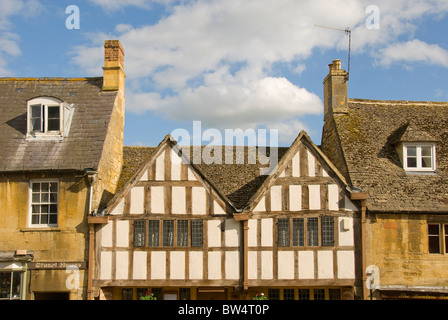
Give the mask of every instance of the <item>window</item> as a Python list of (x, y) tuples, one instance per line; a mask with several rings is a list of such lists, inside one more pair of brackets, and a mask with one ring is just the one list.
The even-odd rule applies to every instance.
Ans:
[(7, 272), (0, 272), (0, 300), (17, 300), (21, 299), (22, 272), (12, 271)]
[(290, 230), (289, 223), (289, 218), (279, 218), (278, 221), (278, 246), (284, 247), (286, 246), (290, 246), (290, 233), (289, 228)]
[[(203, 247), (203, 220), (147, 220), (148, 228), (148, 237), (146, 241), (146, 220), (134, 220), (134, 246), (138, 247), (142, 247), (146, 245), (147, 240), (147, 247), (159, 247), (161, 241), (163, 247)], [(160, 234), (162, 238), (160, 241)]]
[(133, 289), (131, 288), (123, 288), (122, 291), (122, 300), (133, 300)]
[(148, 246), (151, 247), (158, 247), (159, 245), (159, 221), (157, 220), (149, 220), (148, 223), (149, 232), (148, 237)]
[(188, 246), (188, 220), (178, 220), (177, 223), (177, 246), (180, 247), (184, 247)]
[(329, 289), (329, 300), (341, 300), (341, 290), (339, 289)]
[(174, 246), (174, 220), (164, 220), (163, 223), (163, 246), (165, 247), (169, 247)]
[(145, 220), (137, 220), (135, 221), (134, 222), (134, 246), (139, 247), (144, 247), (145, 245), (146, 231), (146, 224)]
[(30, 217), (31, 215), (30, 224), (32, 226), (36, 226), (53, 227), (57, 226), (58, 220), (58, 181), (31, 181), (31, 190)]
[(438, 223), (429, 223), (428, 226), (428, 252), (433, 254), (437, 254), (448, 253), (448, 224)]
[(291, 223), (290, 218), (278, 218), (277, 223), (277, 238), (279, 247), (298, 246), (305, 246), (305, 237), (306, 239), (306, 246), (334, 246), (335, 237), (334, 232), (334, 217), (328, 216), (321, 217), (297, 218), (292, 218), (292, 243), (291, 240), (290, 229)]
[(310, 300), (310, 290), (308, 289), (299, 289), (298, 292), (298, 296), (299, 300)]
[(191, 246), (194, 247), (202, 247), (203, 245), (203, 221), (201, 220), (192, 220), (191, 223), (191, 235), (192, 233)]
[(284, 289), (283, 292), (283, 300), (294, 300), (294, 289)]
[(52, 97), (40, 97), (28, 101), (27, 137), (50, 137), (67, 136), (73, 115), (74, 110), (73, 106)]
[(182, 300), (190, 300), (190, 288), (179, 288), (179, 299)]
[(325, 300), (325, 289), (314, 289), (314, 300)]
[(304, 219), (302, 218), (293, 218), (293, 246), (304, 246)]
[(322, 246), (333, 246), (334, 244), (334, 218), (325, 216), (326, 217), (322, 217), (321, 222), (321, 230), (322, 242)]
[(314, 218), (307, 218), (307, 245), (310, 246), (318, 246), (319, 244), (319, 237), (318, 232), (319, 234), (318, 218), (316, 217)]
[(435, 144), (405, 144), (403, 148), (404, 161), (404, 169), (408, 171), (433, 171), (436, 169), (435, 160)]
[(268, 289), (268, 299), (271, 300), (280, 300), (280, 289)]

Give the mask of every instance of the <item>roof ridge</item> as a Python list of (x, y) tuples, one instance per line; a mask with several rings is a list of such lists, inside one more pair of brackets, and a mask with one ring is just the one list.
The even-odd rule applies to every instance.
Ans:
[(390, 105), (392, 104), (397, 105), (395, 104), (410, 105), (432, 105), (430, 104), (439, 105), (448, 105), (448, 101), (423, 101), (401, 100), (382, 100), (368, 99), (352, 98), (348, 98), (348, 102), (353, 102), (360, 103), (369, 104), (373, 103)]

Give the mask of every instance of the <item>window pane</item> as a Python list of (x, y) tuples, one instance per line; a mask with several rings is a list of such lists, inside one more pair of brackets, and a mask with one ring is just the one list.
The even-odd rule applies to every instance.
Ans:
[(302, 218), (294, 218), (293, 221), (293, 246), (304, 246), (304, 219)]
[(35, 192), (40, 192), (40, 183), (32, 183), (32, 191)]
[(422, 157), (422, 168), (431, 168), (432, 166), (432, 158), (430, 157)]
[(283, 296), (283, 300), (294, 300), (294, 289), (284, 289)]
[(182, 300), (190, 300), (190, 288), (180, 288), (179, 291), (179, 299)]
[(319, 242), (318, 231), (318, 218), (307, 218), (307, 245), (310, 246), (317, 246), (319, 245), (318, 240)]
[(310, 290), (308, 289), (299, 289), (298, 293), (299, 295), (299, 300), (310, 300)]
[(341, 299), (340, 294), (340, 289), (329, 289), (329, 300), (339, 300)]
[(325, 289), (314, 289), (314, 300), (325, 300)]
[(416, 147), (414, 146), (408, 146), (407, 149), (407, 156), (410, 157), (416, 157), (417, 155)]
[(448, 253), (448, 226), (446, 223), (444, 226), (445, 243), (445, 253)]
[(122, 289), (122, 300), (133, 300), (133, 289), (131, 288), (126, 288)]
[(429, 253), (440, 253), (440, 249), (439, 226), (438, 224), (432, 224), (428, 225), (428, 237)]
[(279, 289), (268, 289), (268, 299), (271, 300), (279, 300), (280, 298)]
[(59, 110), (59, 106), (48, 106), (48, 120), (47, 118), (48, 126), (48, 130), (51, 131), (57, 131), (60, 129)]
[(407, 160), (407, 167), (410, 168), (416, 168), (417, 166), (417, 158), (408, 157)]
[(57, 214), (50, 214), (49, 217), (49, 224), (57, 224)]
[(334, 218), (332, 217), (322, 217), (321, 227), (322, 237), (322, 246), (333, 246), (334, 244)]
[(163, 246), (173, 246), (174, 244), (174, 220), (164, 220), (163, 223)]
[(155, 220), (150, 220), (149, 222), (148, 220), (149, 229), (148, 246), (153, 247), (158, 247), (159, 245), (159, 221)]
[(39, 217), (41, 217), (41, 219), (40, 223), (42, 224), (46, 224), (50, 223), (48, 221), (48, 214), (43, 214)]
[(29, 108), (31, 108), (31, 115), (30, 119), (31, 125), (30, 131), (42, 131), (41, 122), (41, 105), (33, 105)]
[(191, 246), (194, 247), (202, 247), (203, 245), (203, 221), (201, 220), (192, 220), (191, 223), (191, 238), (192, 236), (191, 242)]
[(0, 299), (9, 299), (10, 297), (11, 277), (11, 272), (0, 272)]
[(177, 223), (177, 246), (180, 247), (184, 247), (188, 246), (188, 220), (178, 220)]
[(134, 222), (134, 246), (137, 247), (144, 247), (145, 245), (146, 229), (146, 225), (145, 220), (137, 220), (135, 221)]
[(290, 239), (289, 232), (290, 234), (289, 227), (289, 218), (279, 218), (278, 221), (278, 246), (284, 247), (290, 245), (290, 241), (288, 240)]
[(425, 157), (431, 157), (432, 155), (432, 147), (430, 146), (422, 146), (421, 148), (422, 156)]

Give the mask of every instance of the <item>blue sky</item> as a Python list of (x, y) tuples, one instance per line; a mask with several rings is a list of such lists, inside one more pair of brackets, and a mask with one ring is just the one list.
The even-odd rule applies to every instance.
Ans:
[[(125, 51), (126, 106), (125, 145), (155, 146), (168, 134), (179, 128), (192, 132), (192, 121), (201, 121), (201, 129), (214, 128), (222, 132), (226, 129), (278, 129), (280, 146), (289, 146), (301, 130), (306, 130), (316, 144), (320, 144), (323, 121), (323, 80), (333, 59), (341, 59), (343, 68), (347, 70), (348, 38), (343, 32), (316, 27), (316, 23), (342, 29), (349, 27), (352, 31), (350, 78), (348, 85), (349, 98), (431, 101), (448, 101), (448, 95), (448, 16), (448, 0), (377, 0), (222, 0), (218, 1), (104, 0), (65, 1), (33, 0), (0, 0), (0, 77), (71, 77), (102, 76), (103, 44), (106, 39), (120, 39)], [(65, 12), (69, 4), (79, 7), (80, 29), (66, 29), (66, 20), (71, 15)]]

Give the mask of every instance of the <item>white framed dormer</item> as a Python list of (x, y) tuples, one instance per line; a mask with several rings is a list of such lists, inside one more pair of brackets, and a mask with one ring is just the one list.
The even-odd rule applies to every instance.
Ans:
[(414, 172), (434, 172), (436, 169), (436, 147), (435, 143), (403, 143), (403, 167), (405, 171)]
[(74, 110), (73, 106), (54, 97), (38, 97), (27, 101), (27, 131), (26, 138), (31, 139), (61, 139), (67, 136), (69, 131)]

